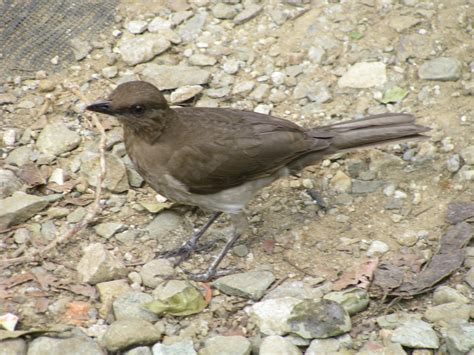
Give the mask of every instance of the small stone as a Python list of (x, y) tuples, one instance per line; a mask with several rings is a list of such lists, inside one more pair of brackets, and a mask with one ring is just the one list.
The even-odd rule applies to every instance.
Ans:
[(460, 157), (458, 154), (452, 154), (448, 159), (446, 164), (448, 171), (455, 173), (456, 172), (460, 169), (461, 164)]
[(78, 207), (70, 213), (67, 217), (67, 222), (70, 223), (76, 223), (80, 221), (84, 218), (87, 213), (87, 210), (83, 207)]
[(23, 244), (29, 241), (31, 237), (30, 232), (28, 229), (24, 228), (18, 228), (15, 232), (13, 237), (15, 241), (15, 243), (19, 244)]
[(127, 30), (131, 33), (134, 34), (140, 34), (144, 32), (147, 28), (148, 24), (146, 21), (140, 20), (135, 20), (128, 22), (126, 25)]
[(149, 63), (144, 65), (142, 73), (143, 79), (150, 82), (156, 86), (161, 90), (166, 90), (173, 89), (189, 85), (200, 85), (208, 83), (211, 73), (205, 70), (193, 67), (183, 66), (160, 65), (153, 63)]
[(221, 291), (227, 294), (240, 297), (249, 298), (253, 300), (257, 300), (261, 298), (268, 287), (274, 282), (275, 278), (271, 272), (267, 271), (251, 271), (243, 273), (228, 275), (220, 278), (214, 281), (213, 285)]
[[(199, 351), (199, 355), (210, 355), (232, 353), (232, 355), (250, 355), (251, 351), (251, 344), (249, 340), (242, 336), (214, 336), (214, 337), (207, 339), (203, 348)], [(261, 348), (259, 353), (262, 354)]]
[(124, 319), (112, 323), (106, 332), (103, 338), (104, 344), (107, 349), (112, 352), (116, 352), (120, 350), (128, 348), (134, 345), (154, 344), (161, 338), (161, 332), (159, 332), (157, 327), (155, 327), (150, 323), (144, 320), (138, 319)]
[(172, 92), (170, 96), (170, 102), (173, 103), (179, 103), (184, 102), (194, 97), (199, 94), (203, 91), (203, 87), (199, 85), (188, 85), (179, 88)]
[[(358, 352), (357, 351), (357, 355), (407, 355), (403, 348), (400, 344), (391, 344), (386, 346), (375, 349), (362, 350)], [(430, 351), (429, 355), (433, 354)]]
[(457, 81), (461, 76), (461, 71), (462, 65), (460, 61), (454, 58), (446, 57), (442, 57), (430, 60), (421, 65), (418, 72), (420, 79), (427, 80), (450, 81)]
[(104, 318), (108, 318), (107, 317), (112, 308), (112, 304), (115, 299), (125, 293), (130, 291), (130, 287), (126, 280), (120, 279), (121, 280), (116, 280), (98, 283), (96, 286), (99, 294), (100, 300), (102, 304), (99, 310), (99, 314)]
[(18, 339), (8, 339), (0, 341), (0, 355), (27, 355), (27, 344), (25, 340), (21, 338), (16, 338)]
[(109, 67), (104, 67), (102, 70), (102, 74), (105, 78), (109, 78), (110, 79), (116, 77), (118, 73), (118, 68), (115, 66), (107, 66)]
[(394, 329), (399, 326), (404, 324), (407, 322), (415, 320), (420, 320), (422, 315), (418, 314), (400, 312), (396, 312), (391, 314), (377, 317), (376, 321), (379, 326), (384, 329)]
[(368, 293), (363, 289), (357, 288), (350, 289), (338, 292), (331, 292), (324, 296), (324, 299), (332, 300), (340, 304), (347, 311), (349, 315), (353, 315), (360, 312), (364, 310), (368, 307), (369, 303), (369, 298)]
[(113, 280), (122, 277), (126, 275), (126, 267), (108, 251), (106, 249), (104, 245), (99, 243), (95, 243), (88, 246), (84, 249), (84, 254), (78, 264), (77, 269), (81, 281), (92, 284)]
[(232, 94), (235, 95), (240, 95), (245, 96), (252, 91), (255, 86), (255, 83), (252, 81), (243, 81), (245, 82), (236, 83), (233, 88), (232, 90)]
[(235, 6), (233, 6), (229, 4), (222, 3), (218, 3), (212, 8), (212, 12), (213, 16), (219, 19), (230, 19), (234, 18), (237, 14), (238, 12)]
[(465, 303), (465, 304), (469, 303), (469, 299), (463, 295), (458, 291), (448, 286), (440, 286), (436, 288), (433, 294), (433, 304), (436, 305), (444, 304), (453, 302), (458, 303)]
[(56, 82), (52, 81), (54, 80), (45, 79), (44, 80), (40, 80), (38, 87), (39, 91), (41, 92), (45, 92), (45, 93), (54, 91), (56, 87)]
[(308, 51), (308, 58), (313, 62), (317, 64), (321, 64), (326, 58), (326, 52), (323, 48), (318, 46), (319, 47), (310, 47)]
[(336, 336), (350, 331), (351, 327), (351, 321), (349, 316), (342, 306), (336, 302), (329, 300), (324, 300), (317, 302), (310, 300), (304, 300), (293, 308), (289, 321), (291, 332), (307, 339), (318, 338), (326, 338)]
[(11, 170), (5, 169), (0, 169), (0, 199), (6, 198), (16, 191), (20, 190), (22, 186), (22, 182)]
[(140, 274), (143, 284), (148, 287), (153, 288), (157, 287), (160, 283), (174, 274), (174, 270), (173, 266), (169, 260), (165, 259), (154, 259), (144, 264), (140, 272)]
[(92, 49), (92, 47), (89, 42), (78, 39), (75, 39), (71, 40), (71, 47), (73, 51), (75, 59), (79, 61), (85, 58), (89, 54)]
[[(107, 167), (105, 176), (103, 182), (105, 188), (112, 192), (119, 193), (126, 191), (129, 189), (128, 177), (125, 165), (120, 158), (110, 153), (105, 154), (106, 167)], [(83, 161), (81, 167), (81, 172), (85, 177), (90, 186), (97, 186), (97, 179), (100, 169), (100, 155), (96, 153), (92, 153), (83, 157)]]
[(233, 254), (234, 254), (239, 257), (243, 257), (247, 256), (250, 252), (248, 248), (244, 245), (236, 245), (232, 250)]
[(464, 165), (459, 171), (457, 175), (458, 175), (460, 181), (474, 181), (474, 168), (471, 167), (467, 165)]
[(195, 351), (193, 342), (191, 338), (185, 338), (175, 342), (171, 344), (163, 344), (159, 343), (155, 344), (152, 348), (153, 355), (197, 355), (197, 352)]
[(352, 339), (349, 334), (345, 334), (340, 336), (324, 339), (316, 339), (312, 340), (308, 349), (306, 350), (305, 355), (333, 354), (335, 353), (340, 354), (345, 354), (344, 350), (352, 348)]
[(352, 189), (352, 179), (343, 172), (339, 170), (339, 172), (338, 170), (332, 179), (331, 178), (330, 185), (333, 190), (339, 193), (350, 192)]
[(464, 303), (451, 302), (430, 307), (427, 309), (424, 315), (425, 318), (432, 323), (439, 322), (447, 323), (454, 320), (463, 320), (467, 321), (470, 316), (471, 306)]
[[(279, 354), (290, 355), (300, 355), (301, 351), (297, 346), (293, 345), (290, 341), (283, 337), (275, 335), (270, 335), (272, 336), (265, 337), (261, 343), (259, 351), (259, 355), (275, 355)], [(209, 353), (209, 355), (214, 354), (221, 354), (224, 352), (218, 352), (214, 353)], [(242, 352), (241, 354), (250, 354), (250, 348), (249, 351), (245, 353)], [(228, 348), (234, 349), (232, 346)]]
[(371, 193), (376, 191), (382, 187), (384, 183), (383, 182), (378, 180), (368, 181), (358, 180), (354, 179), (353, 181), (352, 179), (352, 193), (354, 194), (358, 194)]
[(6, 162), (11, 165), (20, 166), (24, 165), (33, 161), (35, 155), (32, 149), (28, 146), (21, 146), (11, 151), (6, 159)]
[(123, 353), (125, 355), (153, 355), (151, 350), (149, 347), (145, 346), (138, 346), (140, 347), (136, 347)]
[(10, 197), (0, 200), (0, 230), (18, 224), (27, 220), (37, 213), (45, 208), (48, 204), (48, 200), (45, 198), (26, 194), (22, 192), (16, 192)]
[(375, 240), (370, 245), (366, 253), (366, 255), (370, 257), (375, 256), (380, 256), (384, 254), (390, 250), (390, 247), (385, 243), (381, 241)]
[(471, 353), (474, 348), (474, 324), (465, 322), (458, 324), (451, 324), (446, 332), (445, 339), (449, 354), (458, 355)]
[(192, 65), (199, 66), (213, 66), (217, 61), (215, 58), (204, 54), (198, 53), (197, 54), (193, 54), (189, 59), (189, 63)]
[(413, 231), (408, 231), (396, 237), (398, 243), (403, 246), (407, 246), (410, 247), (415, 245), (418, 241), (418, 235)]
[(37, 140), (36, 145), (39, 151), (45, 154), (56, 156), (74, 149), (80, 144), (81, 140), (80, 136), (75, 132), (70, 130), (62, 123), (52, 123), (45, 126), (40, 133)]
[(145, 309), (144, 306), (146, 304), (153, 301), (153, 297), (150, 295), (143, 292), (135, 291), (129, 291), (122, 294), (116, 298), (113, 302), (113, 309), (115, 317), (118, 320), (130, 319), (134, 318), (152, 322), (158, 321), (158, 316), (155, 314)]
[(206, 20), (207, 16), (207, 12), (199, 12), (189, 19), (184, 25), (180, 26), (179, 33), (185, 42), (189, 42), (194, 40), (199, 34), (201, 32)]
[(170, 48), (171, 44), (168, 40), (158, 34), (149, 33), (130, 39), (122, 39), (119, 46), (119, 51), (124, 62), (131, 66), (148, 61)]
[(290, 316), (294, 307), (301, 302), (301, 300), (293, 297), (285, 297), (281, 298), (270, 299), (259, 302), (246, 309), (246, 311), (249, 315), (251, 319), (253, 319), (258, 326), (260, 331), (264, 334), (269, 335), (284, 335), (290, 332), (291, 330), (289, 323), (288, 324)]
[(117, 222), (106, 222), (99, 224), (94, 227), (95, 232), (100, 236), (107, 239), (111, 238), (114, 234), (124, 229), (125, 225), (121, 223)]
[(411, 16), (391, 16), (389, 20), (389, 26), (395, 30), (396, 31), (400, 33), (410, 28), (415, 26), (421, 22), (421, 20)]
[(383, 85), (387, 80), (386, 73), (386, 67), (384, 63), (378, 62), (360, 62), (362, 63), (357, 63), (350, 67), (348, 71), (339, 79), (338, 84), (342, 88), (348, 87), (349, 88), (357, 88), (361, 89), (374, 87)]
[(262, 6), (255, 4), (250, 4), (241, 12), (236, 16), (234, 17), (233, 22), (238, 25), (246, 22), (258, 15), (263, 9), (263, 6)]
[[(225, 73), (230, 74), (235, 74), (239, 71), (240, 67), (240, 65), (239, 61), (234, 60), (230, 59), (225, 61), (222, 67)], [(252, 81), (246, 81), (239, 84), (245, 84), (250, 85), (247, 83), (251, 83), (252, 85), (252, 87), (247, 91), (251, 91), (252, 90), (254, 86), (254, 82)]]
[[(41, 336), (32, 340), (28, 345), (28, 350), (27, 354), (33, 355), (41, 355), (45, 354), (52, 355), (64, 355), (66, 352), (72, 354), (102, 355), (105, 353), (96, 341), (86, 336), (84, 336), (82, 332), (74, 332), (74, 336), (63, 338), (50, 337), (46, 336)], [(13, 355), (11, 352), (9, 355)]]
[(460, 154), (462, 158), (467, 165), (474, 165), (474, 145), (470, 146), (469, 146), (463, 149)]
[(123, 244), (130, 246), (134, 244), (139, 236), (140, 236), (141, 232), (137, 230), (128, 230), (123, 232), (117, 233), (114, 238)]
[(164, 211), (156, 216), (154, 219), (146, 228), (152, 238), (159, 240), (164, 238), (172, 231), (178, 228), (183, 222), (183, 218), (179, 215), (174, 212), (170, 211)]
[(148, 31), (153, 33), (154, 32), (159, 32), (162, 30), (166, 30), (171, 28), (173, 24), (169, 21), (161, 17), (156, 17), (149, 23), (148, 27)]
[(0, 93), (0, 106), (3, 105), (12, 104), (17, 102), (17, 97), (12, 94), (6, 93)]
[(432, 328), (430, 324), (420, 320), (413, 320), (405, 323), (394, 330), (391, 337), (391, 341), (400, 344), (405, 347), (414, 348), (420, 348), (437, 349), (439, 346), (439, 340), (435, 332)]

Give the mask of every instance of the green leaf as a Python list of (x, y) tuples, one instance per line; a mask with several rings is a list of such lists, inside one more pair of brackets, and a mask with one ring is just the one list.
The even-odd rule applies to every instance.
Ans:
[(206, 303), (201, 293), (194, 287), (190, 285), (181, 292), (176, 294), (165, 300), (155, 300), (144, 305), (145, 308), (154, 313), (159, 315), (164, 313), (179, 316), (185, 316), (201, 312), (206, 307)]
[(357, 31), (353, 31), (349, 33), (349, 37), (353, 40), (359, 40), (363, 38), (364, 37), (363, 33)]
[(380, 102), (385, 104), (392, 103), (396, 103), (401, 101), (409, 94), (408, 90), (403, 89), (397, 86), (394, 87), (389, 89), (384, 93), (383, 97), (380, 101)]

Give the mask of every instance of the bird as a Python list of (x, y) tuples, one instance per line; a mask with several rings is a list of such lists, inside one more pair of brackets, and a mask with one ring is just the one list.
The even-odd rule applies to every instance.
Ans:
[(227, 253), (246, 230), (248, 224), (244, 208), (261, 189), (282, 177), (297, 174), (305, 167), (316, 164), (325, 157), (336, 153), (401, 141), (423, 139), (430, 128), (415, 123), (415, 116), (405, 113), (385, 113), (318, 127), (305, 128), (288, 120), (260, 113), (229, 108), (191, 107), (170, 107), (162, 92), (151, 83), (139, 80), (126, 82), (117, 86), (106, 99), (102, 99), (86, 106), (87, 110), (116, 117), (123, 127), (125, 148), (137, 171), (156, 192), (175, 202), (195, 206), (212, 213), (210, 219), (183, 245), (168, 256), (180, 256), (177, 265), (198, 248), (198, 240), (222, 213), (229, 214), (233, 229), (232, 234), (206, 271), (189, 275), (196, 280), (206, 281), (225, 274), (226, 270), (219, 270), (219, 265)]

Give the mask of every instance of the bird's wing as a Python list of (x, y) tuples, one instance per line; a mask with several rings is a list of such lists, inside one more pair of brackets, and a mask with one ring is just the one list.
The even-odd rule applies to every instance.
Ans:
[(169, 166), (173, 177), (185, 184), (191, 193), (210, 194), (240, 185), (246, 181), (252, 180), (271, 175), (293, 160), (307, 153), (326, 148), (329, 143), (325, 140), (312, 137), (301, 127), (291, 122), (277, 118), (252, 112), (248, 112), (228, 109), (217, 109), (181, 108), (176, 110), (180, 120), (186, 120), (188, 136), (184, 144), (171, 155)]

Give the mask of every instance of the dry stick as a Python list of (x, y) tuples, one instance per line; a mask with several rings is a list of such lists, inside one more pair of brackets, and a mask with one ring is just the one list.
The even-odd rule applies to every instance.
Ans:
[[(81, 221), (77, 223), (65, 234), (56, 238), (50, 243), (42, 249), (37, 249), (30, 253), (20, 257), (8, 259), (0, 260), (0, 266), (4, 268), (13, 265), (35, 261), (39, 258), (45, 256), (50, 251), (59, 245), (66, 243), (74, 236), (89, 225), (93, 221), (94, 221), (102, 209), (100, 201), (102, 190), (102, 184), (106, 171), (105, 155), (106, 139), (105, 131), (95, 114), (91, 113), (92, 121), (99, 131), (101, 135), (99, 147), (100, 159), (100, 170), (97, 179), (97, 183), (94, 202), (92, 207)], [(70, 87), (69, 89), (84, 102), (88, 102), (87, 98), (82, 94), (78, 88)]]

